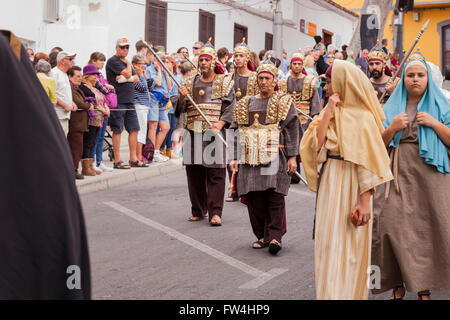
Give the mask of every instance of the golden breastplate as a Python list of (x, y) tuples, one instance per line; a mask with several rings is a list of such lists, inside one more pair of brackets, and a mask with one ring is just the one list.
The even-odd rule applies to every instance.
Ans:
[(247, 126), (243, 125), (239, 126), (239, 139), (241, 150), (241, 162), (253, 166), (266, 165), (278, 159), (279, 151), (279, 139), (280, 132), (278, 127), (278, 123), (264, 124), (266, 116), (264, 111), (259, 112), (249, 112), (249, 119), (252, 124)]
[[(210, 122), (213, 124), (218, 122), (220, 118), (222, 105), (221, 101), (216, 99), (212, 99), (212, 87), (196, 87), (192, 89), (193, 94), (193, 98), (199, 108)], [(199, 112), (192, 104), (187, 107), (187, 129), (192, 131), (199, 132), (204, 132), (210, 127), (206, 121)]]

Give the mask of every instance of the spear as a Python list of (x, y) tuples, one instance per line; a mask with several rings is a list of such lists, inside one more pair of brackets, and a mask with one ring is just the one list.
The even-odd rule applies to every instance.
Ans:
[(308, 118), (308, 119), (312, 121), (314, 119), (311, 117), (300, 109), (298, 108), (296, 108), (297, 111)]
[[(429, 25), (430, 19), (426, 21), (415, 40), (408, 52), (404, 57), (399, 67), (392, 78), (390, 79), (393, 81), (395, 80), (402, 69), (406, 61), (411, 54), (414, 48), (425, 31)], [(386, 92), (384, 92), (379, 101), (381, 102), (385, 96), (386, 94)]]
[(307, 187), (308, 185), (308, 184), (304, 178), (300, 175), (300, 172), (299, 174), (296, 170), (295, 173), (302, 181), (303, 182), (304, 182)]
[(193, 63), (185, 53), (182, 53), (184, 58), (196, 69), (199, 74), (201, 74), (201, 72), (199, 68)]
[[(144, 40), (143, 39), (144, 44), (146, 44), (151, 52), (155, 57), (170, 77), (178, 87), (179, 87), (183, 86), (181, 85), (173, 74), (161, 60), (154, 50), (152, 46), (151, 46)], [(195, 102), (192, 97), (188, 94), (187, 97), (202, 117), (207, 123), (210, 127), (212, 124), (202, 111)], [(215, 133), (219, 139), (223, 142), (226, 147), (229, 147), (224, 139), (220, 134), (220, 132), (215, 132)]]

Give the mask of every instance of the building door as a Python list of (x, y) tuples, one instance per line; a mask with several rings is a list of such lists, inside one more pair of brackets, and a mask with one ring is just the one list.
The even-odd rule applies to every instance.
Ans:
[(325, 29), (322, 29), (322, 36), (323, 42), (326, 46), (327, 45), (332, 43), (332, 38), (334, 34), (334, 33), (329, 31)]
[(156, 0), (147, 0), (146, 5), (146, 16), (145, 39), (155, 46), (163, 46), (166, 50), (167, 46), (167, 2)]
[(265, 51), (272, 50), (273, 46), (273, 34), (267, 33), (266, 31), (265, 36)]
[(449, 73), (450, 71), (450, 25), (449, 25), (442, 27), (442, 55), (443, 59), (442, 60), (442, 71), (445, 77), (448, 71)]
[(201, 41), (206, 44), (208, 41), (210, 37), (212, 45), (214, 45), (215, 37), (215, 15), (209, 12), (199, 9), (199, 41)]
[(242, 42), (242, 39), (245, 38), (246, 40), (247, 45), (248, 43), (248, 28), (246, 27), (235, 23), (234, 26), (234, 45), (235, 45)]

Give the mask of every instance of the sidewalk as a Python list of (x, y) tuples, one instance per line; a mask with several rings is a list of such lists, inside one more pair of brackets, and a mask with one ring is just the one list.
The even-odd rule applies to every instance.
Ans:
[[(182, 159), (173, 159), (162, 163), (151, 163), (148, 168), (115, 169), (113, 172), (104, 172), (100, 175), (94, 176), (85, 176), (84, 180), (76, 180), (77, 189), (80, 195), (114, 188), (118, 186), (135, 183), (135, 182), (177, 171), (183, 169), (182, 163)], [(124, 162), (128, 164), (129, 157), (128, 140), (128, 135), (125, 131), (122, 135), (121, 146), (121, 157)], [(107, 166), (113, 168), (113, 162), (109, 160), (108, 152), (104, 152), (103, 157), (103, 163)]]

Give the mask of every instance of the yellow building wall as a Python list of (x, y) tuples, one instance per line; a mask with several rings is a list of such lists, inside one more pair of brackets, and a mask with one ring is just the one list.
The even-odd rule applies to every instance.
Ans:
[[(410, 47), (420, 31), (421, 28), (426, 21), (430, 18), (430, 24), (417, 45), (416, 48), (420, 47), (420, 50), (427, 60), (440, 67), (440, 60), (442, 48), (442, 41), (438, 32), (437, 24), (443, 21), (450, 19), (450, 7), (445, 8), (416, 8), (415, 11), (418, 11), (420, 17), (418, 22), (414, 21), (413, 16), (414, 11), (408, 12), (404, 15), (403, 47), (406, 52)], [(387, 38), (389, 40), (388, 49), (392, 51), (392, 46), (394, 25), (393, 10), (389, 15), (385, 26), (383, 38)], [(351, 10), (362, 8), (364, 0), (333, 0), (337, 3)], [(421, 0), (416, 2), (431, 2), (434, 0)]]

